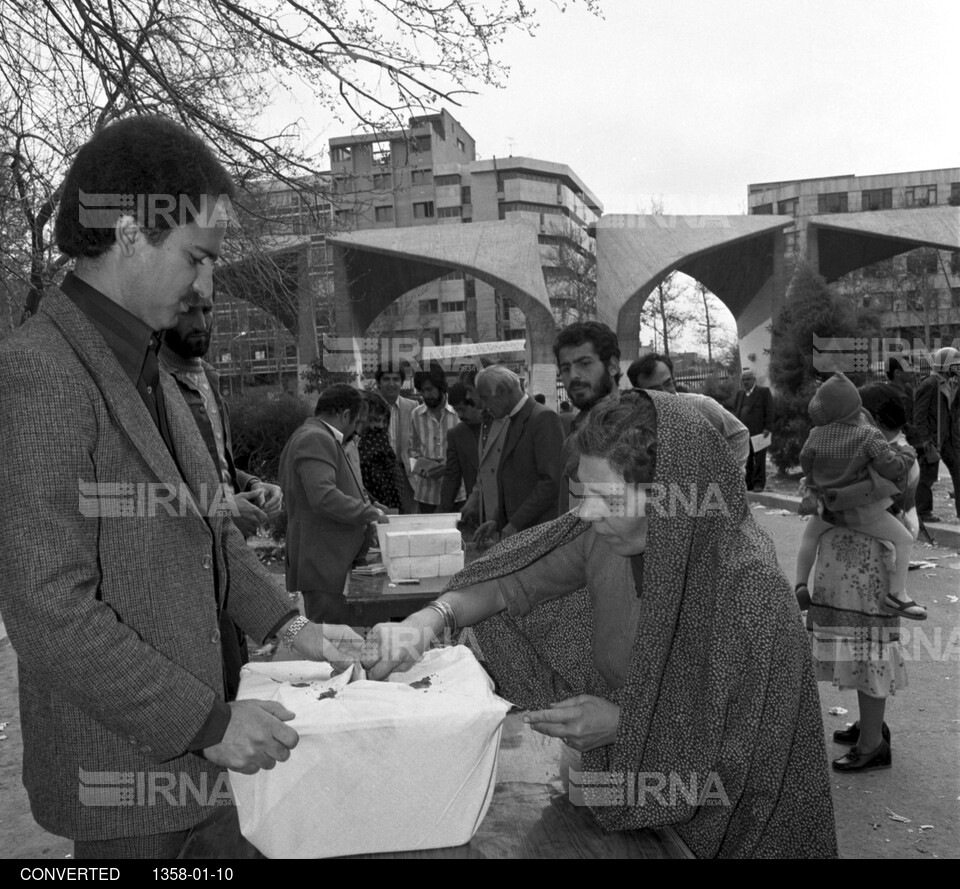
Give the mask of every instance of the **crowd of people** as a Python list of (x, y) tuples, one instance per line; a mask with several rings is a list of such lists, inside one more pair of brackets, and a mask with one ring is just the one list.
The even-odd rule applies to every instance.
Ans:
[[(553, 351), (567, 398), (556, 412), (501, 364), (450, 376), (439, 368), (379, 367), (371, 390), (330, 384), (282, 451), (277, 485), (239, 470), (216, 374), (206, 361), (213, 307), (213, 269), (225, 234), (218, 198), (234, 196), (230, 177), (204, 142), (170, 120), (143, 117), (116, 122), (81, 147), (64, 183), (56, 229), (57, 246), (75, 265), (37, 316), (0, 344), (0, 431), (4, 446), (3, 617), (18, 658), (25, 783), (36, 820), (48, 830), (74, 839), (76, 858), (174, 857), (207, 813), (196, 799), (134, 807), (86, 805), (81, 774), (169, 772), (212, 787), (223, 768), (250, 773), (285, 762), (298, 740), (289, 710), (268, 702), (234, 700), (247, 638), (278, 641), (300, 657), (348, 665), (361, 657), (375, 679), (405, 667), (441, 634), (469, 627), (491, 673), (534, 730), (562, 739), (594, 771), (715, 776), (730, 803), (599, 807), (594, 813), (609, 830), (672, 824), (697, 856), (835, 856), (836, 845), (822, 725), (811, 644), (797, 609), (814, 607), (806, 584), (817, 549), (838, 528), (892, 541), (896, 550), (889, 591), (878, 606), (888, 618), (926, 616), (905, 592), (905, 567), (919, 521), (933, 522), (930, 492), (941, 459), (958, 485), (958, 352), (944, 349), (914, 394), (893, 367), (884, 392), (858, 391), (842, 375), (824, 382), (810, 408), (815, 427), (803, 455), (812, 511), (793, 591), (748, 507), (748, 493), (764, 490), (773, 398), (748, 368), (730, 406), (679, 389), (669, 356), (644, 355), (625, 372), (634, 391), (621, 392), (621, 351), (615, 332), (598, 321), (575, 322), (558, 332)], [(349, 627), (345, 592), (350, 570), (371, 544), (371, 530), (395, 513), (433, 513), (454, 511), (484, 554), (460, 573), (437, 601), (400, 624), (378, 625), (364, 638)], [(841, 739), (854, 745), (833, 767), (848, 771), (890, 765), (890, 741), (877, 688), (862, 688), (861, 723)], [(303, 596), (303, 617), (276, 588), (243, 540), (281, 512), (286, 513), (286, 585)], [(82, 225), (81, 194), (177, 195), (156, 219), (119, 211), (109, 225)], [(146, 502), (118, 509), (111, 497), (132, 490)]]

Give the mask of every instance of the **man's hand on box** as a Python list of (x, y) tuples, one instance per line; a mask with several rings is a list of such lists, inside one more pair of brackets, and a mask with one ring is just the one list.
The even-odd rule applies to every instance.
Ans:
[(212, 763), (246, 774), (253, 774), (262, 769), (272, 769), (277, 763), (286, 761), (299, 739), (297, 732), (285, 723), (296, 716), (277, 702), (257, 700), (245, 700), (230, 703), (231, 715), (226, 732), (221, 742), (203, 750), (204, 756)]
[(307, 660), (328, 661), (335, 669), (340, 670), (352, 665), (359, 660), (364, 642), (363, 638), (347, 625), (308, 623), (297, 632), (292, 641), (291, 648), (296, 654)]
[(368, 679), (381, 681), (394, 672), (403, 672), (415, 664), (434, 640), (441, 638), (444, 628), (443, 617), (433, 609), (422, 609), (400, 623), (385, 623), (374, 626), (369, 633), (363, 648), (361, 663), (367, 670)]

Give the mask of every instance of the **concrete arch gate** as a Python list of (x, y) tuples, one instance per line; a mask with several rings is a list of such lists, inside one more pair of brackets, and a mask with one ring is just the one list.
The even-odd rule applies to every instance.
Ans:
[(326, 238), (333, 251), (336, 336), (359, 338), (384, 308), (410, 290), (455, 271), (465, 272), (499, 290), (525, 314), (527, 332), (527, 359), (531, 372), (530, 384), (538, 391), (553, 392), (556, 370), (552, 349), (555, 333), (555, 324), (542, 272), (537, 231), (532, 225), (504, 222), (480, 222), (476, 223), (355, 232)]
[[(766, 375), (770, 346), (770, 322), (785, 299), (788, 282), (784, 262), (784, 229), (796, 224), (792, 216), (660, 216), (655, 215), (604, 215), (597, 225), (597, 317), (617, 331), (625, 363), (638, 356), (641, 306), (659, 282), (677, 270), (703, 283), (724, 302), (736, 319), (742, 361), (754, 368), (760, 378)], [(359, 338), (376, 316), (403, 293), (454, 270), (466, 272), (502, 291), (525, 313), (531, 382), (538, 391), (552, 392), (556, 372), (552, 348), (555, 326), (541, 267), (537, 230), (533, 225), (499, 221), (350, 233), (327, 238), (333, 250), (337, 335)], [(858, 268), (921, 246), (960, 249), (960, 210), (950, 207), (824, 215), (808, 217), (807, 258), (814, 270), (830, 281)]]
[[(737, 319), (741, 338), (760, 327), (768, 342), (755, 348), (760, 357), (769, 346), (768, 322), (776, 308), (775, 295), (782, 292), (782, 230), (794, 222), (790, 217), (660, 216), (602, 216), (596, 231), (598, 270), (597, 317), (617, 332), (625, 362), (637, 357), (642, 304), (659, 282), (676, 269), (701, 281), (726, 304)], [(327, 238), (332, 247), (338, 337), (359, 337), (386, 306), (406, 292), (456, 269), (469, 273), (502, 291), (524, 312), (527, 324), (528, 360), (534, 389), (552, 393), (556, 370), (552, 347), (556, 330), (543, 277), (536, 227), (524, 223), (486, 222), (467, 225), (357, 232)]]

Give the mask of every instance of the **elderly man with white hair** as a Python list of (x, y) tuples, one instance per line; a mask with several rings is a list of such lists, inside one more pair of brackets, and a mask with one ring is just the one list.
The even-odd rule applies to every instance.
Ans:
[(560, 471), (560, 454), (563, 438), (562, 422), (555, 412), (539, 404), (523, 392), (519, 377), (505, 366), (492, 366), (480, 371), (476, 379), (476, 388), (483, 407), (494, 419), (508, 419), (509, 423), (497, 471), (497, 483), (499, 507), (496, 518), (482, 524), (477, 534), (478, 541), (507, 537), (526, 528), (556, 518)]

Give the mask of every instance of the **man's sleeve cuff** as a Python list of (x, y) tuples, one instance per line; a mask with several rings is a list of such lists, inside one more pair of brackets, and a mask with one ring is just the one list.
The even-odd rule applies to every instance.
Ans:
[(279, 620), (273, 627), (264, 640), (260, 642), (266, 642), (267, 640), (272, 639), (279, 635), (280, 631), (286, 623), (295, 618), (300, 616), (300, 612), (294, 609), (290, 611)]
[(226, 732), (231, 716), (231, 709), (225, 702), (217, 700), (203, 725), (194, 737), (187, 749), (193, 752), (198, 752), (221, 742)]

